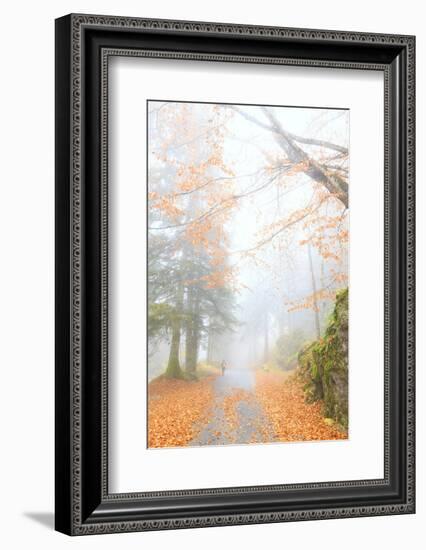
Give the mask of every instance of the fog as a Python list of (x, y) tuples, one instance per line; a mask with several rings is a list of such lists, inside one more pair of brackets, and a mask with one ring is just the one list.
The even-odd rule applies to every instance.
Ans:
[[(167, 269), (167, 257), (162, 257), (161, 266), (166, 272), (177, 271), (176, 262), (189, 255), (203, 258), (203, 264), (227, 274), (225, 286), (232, 298), (220, 298), (222, 306), (232, 311), (233, 322), (219, 322), (220, 328), (214, 331), (208, 295), (199, 299), (196, 313), (198, 325), (196, 362), (218, 364), (224, 360), (229, 367), (252, 368), (271, 363), (290, 369), (294, 364), (283, 365), (282, 352), (277, 351), (277, 341), (281, 338), (281, 347), (299, 347), (322, 334), (333, 304), (334, 291), (348, 284), (348, 240), (340, 237), (348, 231), (348, 208), (313, 175), (317, 165), (333, 183), (334, 174), (348, 181), (348, 156), (330, 147), (299, 141), (304, 138), (348, 148), (349, 111), (340, 110), (291, 107), (269, 107), (267, 111), (261, 107), (149, 102), (149, 164), (148, 187), (150, 193), (149, 210), (149, 254), (154, 255), (154, 248), (161, 237), (164, 243), (175, 243), (170, 249), (170, 265)], [(164, 320), (164, 326), (160, 327), (149, 341), (149, 379), (166, 370), (171, 344), (171, 321)], [(189, 291), (183, 289), (181, 297), (175, 295), (176, 280), (149, 278), (150, 303), (172, 303), (184, 311)], [(188, 224), (194, 232), (193, 213), (197, 220), (210, 220), (209, 233), (199, 251), (185, 232)], [(187, 351), (185, 329), (188, 313), (182, 313), (179, 348), (179, 360), (183, 369)], [(208, 292), (201, 281), (205, 281), (198, 272), (191, 278), (186, 272), (183, 279), (191, 290), (199, 285), (201, 293)], [(192, 165), (190, 180), (184, 178), (182, 166)], [(204, 150), (213, 150), (215, 155), (205, 154), (213, 164), (206, 169)], [(271, 131), (271, 121), (285, 132)], [(159, 285), (172, 285), (172, 289), (158, 291)], [(306, 159), (294, 162), (297, 155)], [(158, 263), (151, 271), (158, 272)], [(179, 124), (185, 129), (180, 135)]]

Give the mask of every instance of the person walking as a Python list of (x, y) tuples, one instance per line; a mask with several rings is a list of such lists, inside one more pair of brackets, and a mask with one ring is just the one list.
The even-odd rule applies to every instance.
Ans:
[(226, 367), (226, 363), (225, 360), (222, 360), (221, 364), (221, 368), (222, 376), (224, 375)]

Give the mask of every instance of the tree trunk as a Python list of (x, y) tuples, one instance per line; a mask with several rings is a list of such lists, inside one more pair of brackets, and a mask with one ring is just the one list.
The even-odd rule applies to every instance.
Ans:
[(251, 325), (249, 333), (248, 331), (249, 353), (249, 361), (250, 365), (257, 365), (257, 357), (256, 338), (257, 336), (255, 328)]
[[(195, 331), (193, 326), (191, 326), (190, 331), (187, 330), (186, 339), (186, 359), (185, 370), (189, 373), (195, 373), (196, 369), (198, 351)], [(191, 325), (195, 324), (192, 320)]]
[[(322, 301), (320, 305), (319, 309), (321, 316), (320, 315), (321, 325), (321, 332), (323, 333), (325, 329), (325, 325), (327, 324), (326, 319), (325, 313), (326, 309), (326, 305), (324, 301)], [(326, 286), (324, 270), (324, 260), (325, 259), (321, 258), (320, 280), (321, 289), (322, 288)]]
[(192, 338), (193, 328), (193, 288), (190, 284), (187, 290), (186, 303), (186, 311), (185, 334), (185, 369), (188, 373), (190, 371), (191, 355), (191, 351), (193, 336)]
[(328, 173), (322, 166), (307, 155), (304, 150), (297, 145), (290, 133), (285, 131), (271, 110), (263, 106), (263, 111), (271, 123), (272, 128), (275, 133), (276, 140), (286, 153), (291, 162), (298, 163), (306, 163), (305, 173), (326, 187), (328, 191), (337, 197), (347, 209), (348, 207), (348, 184), (346, 180), (336, 173)]
[(286, 329), (286, 325), (284, 315), (285, 317), (285, 310), (283, 309), (281, 309), (279, 313), (278, 321), (279, 325), (279, 336), (283, 335)]
[(269, 331), (268, 312), (266, 311), (265, 310), (264, 319), (264, 363), (267, 363), (269, 359)]
[(348, 184), (345, 178), (341, 177), (338, 173), (328, 170), (309, 156), (296, 142), (321, 145), (331, 149), (339, 151), (343, 154), (347, 154), (347, 149), (324, 141), (299, 137), (284, 130), (282, 126), (271, 110), (266, 107), (261, 108), (271, 124), (270, 126), (265, 124), (234, 106), (233, 109), (240, 113), (243, 117), (259, 126), (272, 132), (277, 142), (292, 163), (304, 165), (304, 172), (310, 177), (321, 184), (343, 204), (345, 208), (348, 208)]
[(320, 328), (319, 309), (316, 297), (316, 293), (317, 291), (312, 259), (311, 246), (308, 242), (308, 253), (310, 269), (311, 274), (312, 288), (314, 299), (314, 318), (315, 320), (316, 336), (319, 340), (321, 332)]
[(183, 374), (180, 366), (179, 357), (179, 353), (181, 333), (180, 320), (174, 319), (172, 326), (172, 338), (167, 369), (166, 368), (165, 376), (171, 378), (182, 378)]
[(212, 362), (213, 358), (212, 350), (213, 346), (213, 335), (212, 330), (209, 326), (208, 334), (207, 349), (207, 363), (209, 364)]
[(176, 309), (174, 317), (172, 321), (172, 337), (169, 356), (168, 365), (165, 374), (166, 377), (171, 378), (183, 378), (183, 373), (181, 367), (180, 368), (179, 354), (181, 335), (181, 316), (183, 304), (183, 287), (178, 292), (178, 296), (176, 304)]
[(199, 330), (199, 298), (196, 289), (190, 288), (188, 291), (188, 319), (186, 327), (186, 361), (185, 370), (191, 374), (195, 374), (198, 360)]
[(288, 327), (290, 334), (293, 330), (293, 314), (292, 312), (287, 310), (287, 317)]

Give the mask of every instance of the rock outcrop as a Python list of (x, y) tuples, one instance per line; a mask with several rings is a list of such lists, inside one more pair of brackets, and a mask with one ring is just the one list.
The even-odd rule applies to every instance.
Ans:
[(332, 419), (346, 429), (348, 428), (348, 289), (344, 289), (337, 294), (334, 309), (325, 332), (324, 337), (307, 345), (299, 352), (297, 374), (303, 381), (307, 402), (324, 401), (324, 416)]

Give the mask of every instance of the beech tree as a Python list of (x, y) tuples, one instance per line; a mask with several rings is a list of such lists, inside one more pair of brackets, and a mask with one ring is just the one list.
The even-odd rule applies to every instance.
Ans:
[[(157, 342), (169, 339), (169, 354), (166, 376), (183, 377), (183, 365), (190, 376), (195, 373), (201, 347), (206, 346), (208, 359), (212, 357), (214, 337), (239, 326), (235, 311), (238, 293), (243, 289), (238, 270), (261, 267), (276, 283), (280, 291), (264, 290), (274, 297), (271, 303), (263, 299), (262, 317), (264, 360), (268, 359), (272, 330), (282, 326), (288, 312), (312, 310), (316, 334), (320, 335), (323, 304), (332, 301), (337, 289), (347, 285), (348, 197), (348, 148), (344, 140), (330, 140), (313, 128), (311, 135), (295, 133), (286, 127), (285, 110), (279, 108), (231, 106), (166, 102), (149, 102), (148, 249), (148, 334), (152, 350)], [(259, 131), (264, 140), (247, 139), (247, 147), (257, 148), (257, 170), (244, 174), (235, 172), (231, 156), (227, 152), (233, 139), (245, 140), (242, 136), (233, 137), (231, 130), (239, 120)], [(284, 256), (291, 265), (291, 249), (299, 256), (304, 246), (308, 274), (303, 293), (278, 300), (277, 296), (286, 294), (288, 275), (282, 276)], [(249, 245), (236, 249), (231, 247), (232, 225), (245, 205), (258, 203), (260, 223), (253, 223), (255, 230)], [(286, 206), (292, 195), (298, 197), (293, 208)], [(273, 206), (259, 207), (265, 198), (273, 202)], [(315, 272), (320, 261), (321, 275)]]

